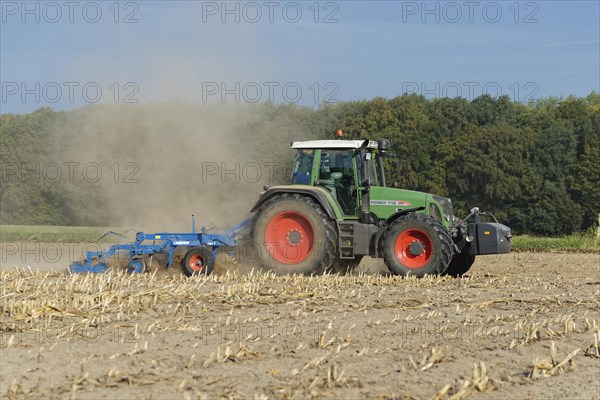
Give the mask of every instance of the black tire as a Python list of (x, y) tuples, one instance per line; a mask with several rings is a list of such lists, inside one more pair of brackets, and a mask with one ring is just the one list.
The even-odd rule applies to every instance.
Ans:
[[(252, 231), (252, 238), (258, 252), (258, 257), (262, 266), (279, 274), (300, 274), (307, 275), (321, 273), (330, 268), (336, 256), (336, 244), (337, 236), (334, 224), (325, 213), (321, 207), (310, 198), (295, 194), (283, 194), (270, 199), (262, 205), (256, 217)], [(283, 236), (288, 226), (292, 226), (287, 236)]]
[(358, 267), (364, 256), (362, 255), (358, 255), (353, 259), (343, 259), (337, 258), (334, 262), (331, 267), (331, 272), (341, 274), (339, 275), (344, 275), (352, 272)]
[(192, 248), (187, 252), (182, 260), (182, 269), (186, 276), (199, 275), (211, 275), (214, 269), (215, 261), (213, 255), (212, 250), (205, 246), (197, 247)]
[(455, 277), (460, 277), (469, 271), (475, 260), (475, 256), (470, 254), (466, 251), (463, 250), (462, 252), (455, 255), (452, 259), (447, 269), (443, 274)]
[[(393, 275), (411, 275), (419, 277), (427, 275), (439, 275), (445, 272), (452, 257), (452, 242), (448, 230), (437, 220), (425, 214), (410, 213), (395, 220), (384, 234), (382, 249), (385, 264)], [(414, 247), (409, 250), (407, 244), (410, 240), (410, 245)]]

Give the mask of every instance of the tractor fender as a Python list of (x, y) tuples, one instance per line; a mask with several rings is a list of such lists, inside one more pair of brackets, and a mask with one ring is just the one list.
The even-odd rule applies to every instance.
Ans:
[(279, 194), (299, 194), (310, 197), (318, 203), (332, 220), (337, 220), (336, 214), (327, 197), (327, 193), (323, 188), (308, 186), (279, 186), (271, 187), (261, 194), (260, 198), (250, 211), (255, 212), (267, 201)]
[(420, 207), (416, 207), (404, 209), (396, 212), (386, 219), (384, 223), (380, 227), (378, 231), (375, 236), (374, 248), (375, 252), (375, 257), (377, 258), (379, 257), (380, 241), (386, 231), (392, 223), (400, 217), (407, 214), (415, 212), (424, 210), (426, 208), (422, 206)]

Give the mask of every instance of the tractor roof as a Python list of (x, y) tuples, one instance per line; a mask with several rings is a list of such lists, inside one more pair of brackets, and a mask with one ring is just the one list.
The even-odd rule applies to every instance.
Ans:
[(292, 142), (292, 149), (357, 149), (364, 148), (377, 149), (378, 145), (376, 141), (370, 141), (365, 139), (363, 140), (319, 140), (296, 142)]

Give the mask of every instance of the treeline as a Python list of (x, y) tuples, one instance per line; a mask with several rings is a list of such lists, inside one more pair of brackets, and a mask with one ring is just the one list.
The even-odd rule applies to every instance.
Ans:
[[(349, 138), (390, 139), (393, 151), (401, 160), (401, 168), (392, 158), (388, 162), (389, 179), (400, 187), (435, 193), (453, 198), (457, 215), (465, 215), (472, 206), (493, 211), (497, 218), (520, 233), (558, 235), (584, 231), (595, 225), (600, 211), (600, 95), (594, 92), (585, 98), (545, 99), (529, 105), (513, 102), (507, 97), (483, 96), (470, 101), (461, 98), (428, 100), (421, 96), (413, 95), (325, 105), (316, 110), (292, 105), (196, 105), (184, 103), (126, 106), (95, 106), (67, 112), (58, 112), (45, 108), (26, 115), (3, 114), (0, 118), (0, 154), (2, 161), (2, 189), (0, 195), (0, 224), (118, 225), (128, 217), (141, 218), (137, 210), (150, 207), (153, 215), (175, 213), (186, 208), (188, 203), (218, 203), (229, 216), (228, 203), (246, 212), (263, 183), (278, 183), (270, 181), (237, 182), (235, 177), (227, 176), (219, 182), (206, 181), (205, 162), (225, 162), (230, 168), (236, 161), (264, 165), (265, 160), (283, 165), (292, 158), (289, 141), (332, 137), (337, 128), (342, 128)], [(98, 163), (104, 174), (104, 182), (95, 182), (77, 172), (91, 161)], [(43, 175), (52, 173), (53, 162), (61, 166), (62, 179)], [(122, 183), (127, 174), (138, 181), (134, 186)], [(75, 179), (66, 179), (70, 167)]]

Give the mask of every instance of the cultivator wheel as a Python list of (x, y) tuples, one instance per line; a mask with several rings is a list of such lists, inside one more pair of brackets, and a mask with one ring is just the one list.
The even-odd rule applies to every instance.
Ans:
[(444, 273), (448, 266), (452, 257), (452, 242), (448, 231), (440, 222), (429, 216), (422, 214), (411, 213), (400, 217), (394, 221), (385, 234), (383, 242), (383, 254), (385, 263), (391, 273), (395, 275), (413, 275), (419, 277), (429, 274), (438, 275)]
[(140, 258), (137, 258), (132, 260), (131, 264), (128, 268), (128, 272), (131, 274), (141, 274), (145, 272), (147, 268), (147, 265), (144, 259)]
[(182, 261), (182, 269), (187, 276), (198, 275), (211, 275), (213, 271), (215, 262), (212, 251), (207, 247), (203, 246), (193, 248), (188, 251)]

